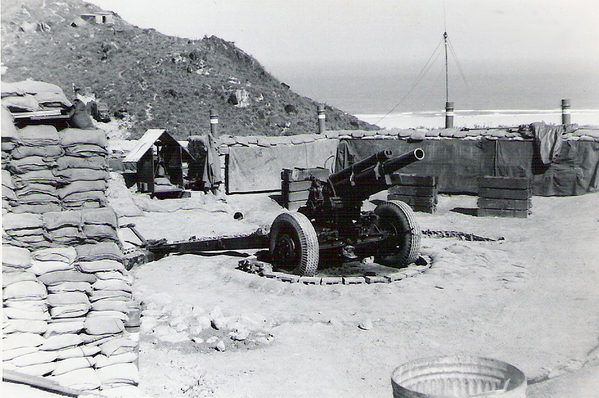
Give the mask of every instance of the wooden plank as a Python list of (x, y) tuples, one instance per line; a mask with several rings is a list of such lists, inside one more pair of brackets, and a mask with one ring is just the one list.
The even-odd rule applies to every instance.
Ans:
[(286, 202), (284, 203), (284, 207), (291, 211), (297, 211), (300, 207), (305, 206), (306, 202), (305, 200), (301, 200), (303, 201)]
[(303, 200), (304, 202), (308, 199), (309, 195), (309, 191), (305, 190), (305, 191), (288, 192), (284, 192), (282, 196), (283, 196), (283, 201), (288, 202)]
[(521, 200), (528, 199), (532, 197), (532, 191), (528, 189), (513, 189), (491, 188), (479, 188), (479, 197), (487, 198), (502, 199), (517, 199)]
[(393, 185), (388, 190), (389, 194), (405, 195), (416, 196), (437, 196), (438, 192), (438, 188), (435, 186), (413, 186)]
[(500, 199), (482, 198), (478, 198), (478, 207), (481, 208), (495, 209), (516, 210), (529, 210), (532, 206), (532, 200), (530, 199), (519, 200), (509, 199)]
[(319, 168), (301, 168), (287, 169), (283, 169), (281, 173), (281, 177), (282, 181), (292, 182), (299, 181), (304, 181), (309, 180), (310, 176), (312, 175), (318, 179), (322, 180), (326, 180), (330, 174), (330, 172), (328, 169), (317, 167)]
[(479, 188), (493, 188), (516, 189), (529, 189), (531, 186), (531, 182), (529, 178), (525, 177), (503, 177), (485, 176), (479, 178)]
[(435, 213), (437, 209), (436, 205), (427, 206), (423, 206), (415, 205), (413, 206), (411, 206), (413, 211), (418, 212), (422, 212), (431, 214)]
[(427, 206), (436, 205), (438, 202), (438, 196), (417, 196), (407, 195), (393, 194), (389, 194), (387, 198), (389, 200), (398, 200), (406, 203), (409, 205), (414, 205)]
[(309, 181), (300, 181), (294, 182), (282, 181), (282, 191), (293, 192), (307, 190), (311, 187), (312, 182), (308, 180)]
[(394, 173), (390, 175), (391, 183), (395, 185), (421, 186), (437, 186), (438, 182), (438, 176), (425, 176), (410, 174)]
[(483, 209), (478, 209), (478, 217), (496, 217), (517, 218), (527, 218), (529, 211), (527, 210), (507, 210), (491, 209), (487, 209), (481, 208)]

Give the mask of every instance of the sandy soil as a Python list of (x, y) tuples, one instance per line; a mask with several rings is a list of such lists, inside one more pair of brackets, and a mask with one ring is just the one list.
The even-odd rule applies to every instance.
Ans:
[[(524, 371), (530, 382), (528, 397), (552, 396), (558, 389), (548, 384), (566, 375), (599, 374), (599, 204), (599, 193), (577, 197), (555, 198), (533, 197), (533, 213), (528, 219), (480, 218), (470, 215), (476, 204), (475, 196), (441, 196), (437, 214), (416, 213), (422, 229), (460, 231), (505, 240), (494, 242), (471, 242), (454, 239), (423, 238), (422, 253), (432, 258), (432, 267), (422, 274), (389, 284), (313, 286), (285, 283), (236, 270), (239, 257), (176, 255), (134, 268), (136, 296), (144, 302), (140, 355), (141, 389), (147, 396), (222, 397), (392, 397), (390, 375), (396, 366), (416, 358), (441, 355), (476, 355), (505, 360)], [(134, 222), (146, 237), (154, 239), (165, 237), (170, 241), (217, 234), (243, 234), (268, 225), (282, 209), (266, 195), (238, 195), (219, 199), (194, 193), (193, 198), (161, 203), (153, 200), (142, 216), (122, 218), (121, 223)], [(598, 391), (597, 383), (587, 387), (588, 377), (572, 381), (585, 391)], [(232, 217), (237, 210), (246, 216), (239, 222)]]

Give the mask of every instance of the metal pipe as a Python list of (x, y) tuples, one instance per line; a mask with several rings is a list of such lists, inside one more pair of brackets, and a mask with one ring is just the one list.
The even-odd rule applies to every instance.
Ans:
[(325, 120), (326, 122), (325, 108), (322, 104), (317, 106), (318, 127), (318, 134), (324, 134), (326, 130), (326, 125)]
[(218, 114), (215, 109), (211, 109), (210, 112), (210, 119), (211, 133), (214, 138), (216, 138), (219, 136), (218, 127), (218, 122), (219, 124), (218, 118)]
[(562, 124), (564, 125), (571, 124), (571, 116), (570, 103), (570, 99), (562, 99), (561, 101), (562, 115)]
[(453, 128), (454, 124), (453, 119), (454, 121), (454, 103), (449, 101), (447, 103), (446, 101), (446, 106), (445, 110), (446, 110), (445, 124), (445, 128)]

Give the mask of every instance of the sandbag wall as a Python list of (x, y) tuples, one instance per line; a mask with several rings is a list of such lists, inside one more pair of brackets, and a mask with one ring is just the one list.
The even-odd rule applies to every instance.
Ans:
[(106, 138), (102, 131), (92, 130), (66, 129), (59, 132), (53, 126), (39, 125), (6, 131), (3, 122), (2, 141), (2, 179), (3, 245), (2, 251), (3, 317), (3, 342), (2, 346), (3, 368), (26, 374), (47, 377), (66, 387), (84, 390), (106, 390), (118, 388), (126, 396), (136, 396), (138, 379), (136, 334), (127, 332), (129, 314), (136, 309), (132, 293), (132, 279), (122, 263), (124, 259), (117, 233), (118, 223), (114, 209), (107, 207), (106, 194), (107, 185)]

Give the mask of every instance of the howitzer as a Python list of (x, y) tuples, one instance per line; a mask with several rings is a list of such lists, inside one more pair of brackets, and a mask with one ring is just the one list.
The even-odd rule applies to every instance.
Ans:
[(373, 211), (361, 212), (363, 201), (373, 194), (388, 189), (391, 184), (390, 174), (414, 162), (424, 159), (424, 151), (419, 148), (393, 159), (391, 150), (381, 151), (351, 166), (329, 176), (326, 181), (311, 177), (312, 184), (310, 188), (307, 203), (295, 213), (284, 213), (278, 216), (272, 224), (269, 239), (269, 252), (274, 265), (282, 268), (291, 267), (300, 275), (313, 276), (322, 259), (330, 260), (372, 256), (389, 265), (400, 266), (412, 263), (419, 256), (421, 233), (412, 210), (407, 204), (399, 201), (382, 202)]
[(307, 203), (298, 212), (284, 213), (276, 217), (268, 235), (260, 231), (247, 236), (211, 238), (170, 243), (165, 240), (146, 240), (131, 224), (124, 226), (130, 228), (141, 242), (138, 246), (150, 253), (156, 259), (169, 254), (184, 253), (206, 254), (210, 252), (248, 249), (269, 248), (269, 257), (274, 266), (281, 268), (290, 268), (300, 275), (313, 276), (320, 263), (373, 256), (385, 265), (400, 266), (410, 264), (417, 259), (420, 249), (421, 231), (411, 208), (401, 201), (389, 201), (378, 204), (374, 211), (361, 212), (363, 201), (373, 194), (388, 189), (391, 184), (389, 176), (397, 170), (424, 158), (424, 151), (419, 148), (394, 159), (390, 150), (381, 151), (349, 167), (331, 175), (325, 180), (320, 180), (312, 176)]

